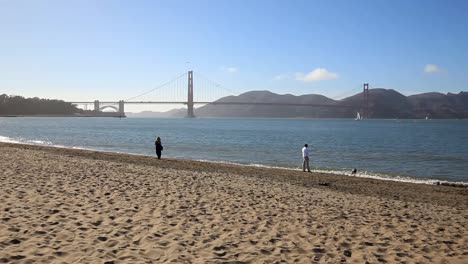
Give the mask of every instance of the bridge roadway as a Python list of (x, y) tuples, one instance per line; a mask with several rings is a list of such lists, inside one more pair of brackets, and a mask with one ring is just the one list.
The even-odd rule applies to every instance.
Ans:
[[(279, 106), (293, 106), (316, 107), (323, 107), (346, 108), (354, 108), (353, 106), (345, 105), (323, 104), (308, 104), (286, 103), (277, 103), (273, 102), (269, 103), (263, 102), (193, 102), (193, 104), (201, 104), (224, 105), (256, 105)], [(131, 102), (124, 101), (124, 104), (183, 104), (187, 105), (189, 102), (175, 101), (166, 101), (168, 102), (162, 101), (129, 101)], [(80, 101), (76, 102), (68, 102), (74, 104), (94, 104), (94, 102), (86, 101)], [(117, 104), (120, 102), (103, 101), (99, 101), (99, 104)]]

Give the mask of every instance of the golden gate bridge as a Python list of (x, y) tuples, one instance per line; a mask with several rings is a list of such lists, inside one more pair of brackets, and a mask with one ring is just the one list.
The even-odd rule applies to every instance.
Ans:
[[(125, 117), (125, 104), (144, 104), (149, 105), (154, 104), (158, 105), (171, 104), (182, 104), (187, 106), (187, 118), (195, 118), (195, 105), (204, 105), (208, 104), (217, 105), (252, 105), (281, 106), (341, 108), (356, 108), (353, 106), (336, 104), (314, 104), (298, 103), (276, 102), (253, 102), (231, 101), (219, 101), (220, 98), (230, 95), (234, 95), (239, 93), (224, 87), (218, 83), (211, 80), (199, 73), (192, 71), (188, 71), (157, 87), (127, 99), (116, 101), (101, 101), (97, 100), (91, 101), (74, 101), (69, 103), (77, 105), (94, 105), (93, 116), (102, 116), (103, 111), (108, 109), (114, 110), (116, 114), (111, 116), (121, 117)], [(359, 109), (362, 118), (369, 118), (369, 84), (365, 83), (363, 87), (363, 93), (362, 104)], [(150, 94), (157, 95), (158, 99), (154, 100), (141, 100), (142, 97)], [(195, 84), (198, 89), (196, 95), (194, 91)], [(197, 75), (197, 83), (194, 82), (194, 75)], [(162, 93), (163, 89), (166, 92)]]

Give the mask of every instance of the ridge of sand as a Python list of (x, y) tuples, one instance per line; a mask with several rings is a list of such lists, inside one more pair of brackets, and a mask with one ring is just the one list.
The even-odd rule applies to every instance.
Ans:
[(121, 154), (0, 143), (0, 263), (250, 263), (468, 263), (468, 190), (464, 188), (413, 184), (272, 169), (247, 167), (191, 161), (165, 160)]

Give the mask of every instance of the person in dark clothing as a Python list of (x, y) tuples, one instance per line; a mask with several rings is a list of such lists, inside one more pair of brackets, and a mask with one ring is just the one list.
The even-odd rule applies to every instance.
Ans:
[(162, 152), (163, 148), (160, 137), (157, 137), (157, 138), (155, 142), (156, 154), (159, 160), (160, 159), (161, 159)]

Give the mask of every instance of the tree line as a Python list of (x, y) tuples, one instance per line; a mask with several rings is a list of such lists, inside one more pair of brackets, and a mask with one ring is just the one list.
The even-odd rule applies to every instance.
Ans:
[(72, 104), (59, 100), (43, 99), (35, 97), (33, 98), (25, 98), (21, 96), (10, 96), (3, 93), (0, 97), (0, 115), (72, 115), (82, 113), (83, 111)]

